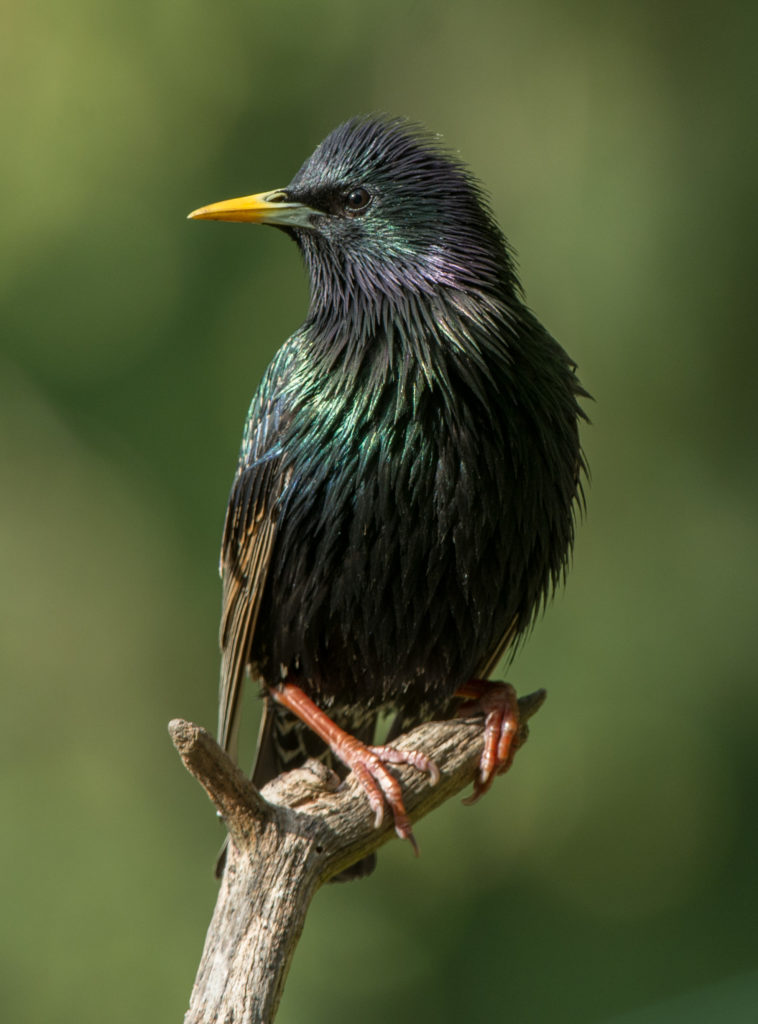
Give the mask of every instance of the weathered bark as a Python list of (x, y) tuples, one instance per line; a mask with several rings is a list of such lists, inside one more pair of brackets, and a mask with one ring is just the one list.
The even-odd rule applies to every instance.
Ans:
[[(230, 837), (227, 862), (184, 1024), (268, 1024), (273, 1020), (310, 902), (317, 889), (332, 876), (382, 845), (395, 834), (390, 812), (378, 830), (363, 790), (351, 775), (343, 786), (331, 771), (314, 761), (269, 783), (260, 793), (203, 728), (178, 719), (169, 724), (170, 735), (188, 770), (200, 781), (226, 823)], [(439, 767), (441, 778), (432, 788), (427, 776), (408, 766), (392, 766), (401, 783), (407, 812), (414, 822), (463, 789), (474, 777), (482, 750), (482, 717), (426, 723), (392, 744), (400, 748), (423, 750)], [(516, 743), (523, 744), (528, 734), (527, 720), (542, 705), (544, 691), (519, 699), (520, 725)]]

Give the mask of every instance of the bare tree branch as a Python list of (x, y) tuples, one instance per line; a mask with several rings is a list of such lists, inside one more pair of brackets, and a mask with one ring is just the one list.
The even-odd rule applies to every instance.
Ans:
[[(332, 772), (315, 760), (274, 780), (259, 791), (201, 727), (176, 718), (169, 725), (170, 735), (187, 769), (198, 779), (228, 826), (230, 838), (226, 867), (184, 1024), (268, 1024), (273, 1020), (311, 899), (324, 882), (362, 857), (376, 850), (394, 835), (391, 813), (378, 829), (363, 790), (351, 775), (343, 786)], [(392, 743), (398, 748), (423, 750), (439, 767), (441, 781), (432, 788), (427, 776), (408, 766), (392, 766), (403, 788), (405, 807), (414, 822), (463, 789), (474, 777), (482, 751), (482, 717), (469, 718), (426, 723)], [(528, 736), (528, 720), (544, 702), (544, 690), (519, 699), (520, 724), (516, 742), (520, 746)]]

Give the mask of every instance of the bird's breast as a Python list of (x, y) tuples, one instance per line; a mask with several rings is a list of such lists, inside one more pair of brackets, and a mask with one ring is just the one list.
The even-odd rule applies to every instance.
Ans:
[(432, 402), (399, 411), (396, 394), (347, 404), (339, 416), (326, 403), (310, 412), (306, 430), (296, 422), (294, 435), (285, 446), (290, 455), (291, 477), (281, 504), (271, 568), (257, 632), (258, 658), (273, 676), (285, 669), (323, 703), (357, 701), (363, 705), (409, 707), (444, 701), (476, 668), (501, 626), (504, 555), (496, 541), (503, 502), (503, 439), (489, 431), (477, 431), (475, 419), (448, 423), (443, 405)]

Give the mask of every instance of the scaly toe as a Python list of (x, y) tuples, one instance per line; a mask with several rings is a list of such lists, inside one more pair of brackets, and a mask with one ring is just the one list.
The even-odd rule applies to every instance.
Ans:
[(384, 763), (395, 764), (408, 764), (429, 776), (430, 784), (434, 786), (440, 781), (440, 773), (438, 767), (427, 755), (420, 751), (414, 750), (407, 751), (389, 746), (380, 745), (367, 748), (373, 753)]

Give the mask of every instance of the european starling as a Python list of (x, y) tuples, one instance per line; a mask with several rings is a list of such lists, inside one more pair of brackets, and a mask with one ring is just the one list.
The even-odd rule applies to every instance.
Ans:
[(379, 823), (387, 803), (399, 836), (413, 839), (398, 783), (386, 765), (409, 762), (436, 779), (436, 767), (421, 753), (372, 745), (378, 715), (395, 714), (392, 736), (421, 720), (453, 715), (462, 698), (487, 714), (485, 751), (473, 792), (476, 799), (509, 764), (518, 720), (514, 690), (486, 679), (506, 650), (512, 651), (566, 570), (582, 493), (583, 459), (578, 435), (581, 389), (572, 361), (524, 304), (512, 254), (474, 177), (425, 130), (400, 119), (367, 117), (351, 119), (329, 134), (285, 188), (203, 207), (189, 217), (271, 224), (291, 236), (301, 249), (311, 282), (307, 319), (274, 356), (250, 405), (223, 532), (219, 742), (235, 756), (241, 693), (246, 670), (262, 683), (265, 703), (253, 778), (257, 786), (328, 747), (341, 764), (357, 773)]

